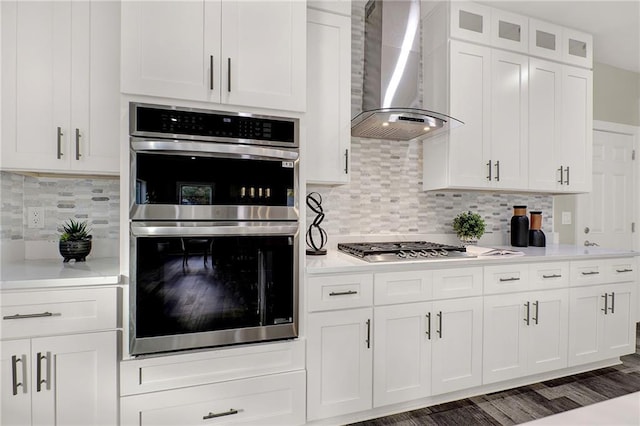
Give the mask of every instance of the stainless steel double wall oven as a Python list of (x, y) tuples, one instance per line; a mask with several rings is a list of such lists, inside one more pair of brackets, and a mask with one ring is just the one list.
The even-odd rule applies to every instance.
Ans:
[(298, 257), (299, 235), (298, 188), (299, 124), (298, 119), (130, 103), (130, 351), (133, 355), (297, 337), (298, 319)]

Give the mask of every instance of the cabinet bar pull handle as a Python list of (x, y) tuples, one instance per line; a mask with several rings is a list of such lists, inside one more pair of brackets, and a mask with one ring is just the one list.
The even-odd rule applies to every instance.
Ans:
[(228, 75), (227, 73), (228, 79), (228, 92), (231, 92), (231, 58), (228, 58)]
[(560, 274), (552, 274), (550, 275), (543, 275), (541, 276), (545, 279), (555, 278), (559, 278), (563, 276)]
[(490, 181), (492, 180), (492, 162), (490, 159), (488, 163), (485, 164), (488, 166), (488, 173), (487, 180)]
[(209, 412), (207, 416), (203, 416), (203, 420), (204, 420), (221, 417), (225, 416), (234, 415), (239, 413), (239, 411), (235, 409), (231, 409), (228, 411), (219, 413), (215, 413)]
[[(22, 382), (18, 382), (17, 375), (17, 371), (18, 367), (17, 364), (18, 362), (22, 362), (22, 358), (18, 358), (17, 356), (13, 355), (12, 358), (12, 390), (13, 395), (17, 395), (18, 393), (18, 387), (23, 386), (24, 386)], [(23, 374), (23, 381), (24, 379), (24, 372)]]
[(612, 292), (611, 295), (611, 304), (610, 311), (613, 315), (614, 312), (615, 306), (615, 292)]
[(568, 165), (566, 168), (566, 185), (569, 185), (570, 183), (570, 170)]
[(24, 319), (32, 318), (49, 317), (56, 315), (62, 315), (60, 314), (55, 314), (48, 312), (43, 312), (45, 313), (27, 314), (18, 314), (6, 316), (3, 316), (3, 320)]
[(608, 295), (606, 292), (605, 294), (601, 296), (605, 300), (604, 304), (604, 308), (600, 310), (603, 311), (606, 316), (608, 309)]
[(540, 302), (536, 301), (532, 304), (535, 306), (535, 317), (532, 318), (536, 325), (538, 324), (539, 312), (539, 303)]
[[(50, 363), (51, 355), (49, 351), (43, 356), (41, 352), (37, 352), (37, 358), (36, 367), (37, 392), (40, 392), (42, 389), (42, 383), (46, 384), (46, 389), (49, 390), (50, 388)], [(42, 377), (42, 359), (46, 360), (46, 369), (47, 367), (46, 375), (44, 379)]]
[(528, 302), (523, 305), (526, 307), (526, 318), (523, 320), (525, 321), (527, 326), (530, 325), (530, 302)]
[(60, 158), (64, 155), (62, 152), (62, 136), (64, 135), (62, 131), (61, 127), (57, 127), (57, 159), (62, 159)]
[(367, 328), (367, 336), (366, 340), (367, 348), (370, 348), (370, 339), (371, 325), (371, 321), (369, 318), (366, 322)]
[(616, 272), (619, 273), (633, 272), (633, 269), (616, 269)]
[(495, 164), (496, 170), (496, 174), (495, 181), (500, 181), (500, 162), (498, 159)]
[(214, 90), (214, 59), (213, 55), (210, 55), (210, 90)]
[(348, 174), (348, 160), (349, 158), (348, 153), (348, 149), (345, 149), (345, 174)]
[(80, 138), (81, 136), (79, 128), (76, 128), (75, 131), (75, 142), (76, 156), (76, 160), (80, 160), (81, 155), (80, 152)]
[(582, 272), (582, 275), (597, 275), (600, 273), (597, 271), (591, 271), (587, 272)]
[(558, 170), (560, 173), (560, 180), (558, 181), (556, 181), (562, 185), (564, 184), (564, 169), (562, 164)]
[(499, 281), (502, 282), (517, 281), (521, 279), (518, 277), (511, 277), (509, 278), (500, 278)]
[(439, 327), (436, 331), (438, 335), (439, 338), (442, 338), (442, 311), (438, 311), (440, 312), (436, 315), (438, 316)]
[(329, 296), (334, 296), (351, 295), (356, 294), (359, 292), (354, 290), (350, 290), (348, 291), (335, 292), (331, 292), (330, 291)]
[(425, 332), (429, 341), (431, 338), (431, 314), (430, 312), (426, 314), (427, 322), (427, 328)]

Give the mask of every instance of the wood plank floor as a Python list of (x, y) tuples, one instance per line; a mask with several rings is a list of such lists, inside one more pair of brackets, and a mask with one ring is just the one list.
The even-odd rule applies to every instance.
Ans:
[(353, 424), (359, 426), (376, 426), (449, 425), (453, 426), (470, 425), (511, 425), (523, 423), (558, 413), (640, 391), (640, 326), (637, 327), (637, 335), (636, 353), (621, 358), (623, 363), (619, 365), (517, 388), (433, 406)]

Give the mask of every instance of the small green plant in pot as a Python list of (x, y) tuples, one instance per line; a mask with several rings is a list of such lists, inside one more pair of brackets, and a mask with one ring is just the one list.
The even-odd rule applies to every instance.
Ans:
[(90, 228), (88, 228), (87, 222), (70, 219), (63, 224), (59, 242), (59, 251), (63, 258), (63, 262), (67, 262), (72, 259), (79, 261), (85, 261), (87, 256), (91, 250), (92, 235), (90, 235)]
[(455, 217), (453, 221), (453, 229), (455, 230), (458, 237), (463, 243), (470, 244), (474, 244), (485, 233), (485, 223), (483, 219), (479, 214), (468, 211), (469, 212), (464, 212)]

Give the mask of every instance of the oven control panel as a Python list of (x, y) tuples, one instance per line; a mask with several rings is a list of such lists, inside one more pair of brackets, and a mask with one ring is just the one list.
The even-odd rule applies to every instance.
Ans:
[(132, 136), (149, 136), (173, 138), (180, 138), (186, 136), (190, 139), (206, 140), (232, 139), (234, 143), (240, 143), (254, 141), (260, 143), (282, 145), (296, 147), (298, 143), (297, 132), (297, 119), (292, 119), (245, 114), (241, 114), (185, 108), (158, 106), (132, 103), (130, 106), (131, 110), (130, 130)]

